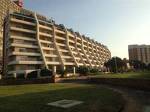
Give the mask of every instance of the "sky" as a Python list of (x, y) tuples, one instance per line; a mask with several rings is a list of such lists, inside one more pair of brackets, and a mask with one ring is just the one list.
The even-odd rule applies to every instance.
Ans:
[(56, 23), (60, 24), (64, 24), (66, 27), (75, 29), (73, 30), (75, 31), (79, 31), (80, 33), (85, 35), (107, 46), (110, 50), (112, 54), (112, 56), (117, 56), (123, 58), (128, 58), (128, 45), (131, 44), (149, 44), (150, 46), (150, 0), (24, 0), (24, 7), (28, 9), (32, 10), (55, 20)]

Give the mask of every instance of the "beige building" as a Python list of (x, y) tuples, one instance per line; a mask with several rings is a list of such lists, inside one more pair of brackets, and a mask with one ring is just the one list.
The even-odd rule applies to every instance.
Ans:
[(108, 48), (105, 46), (77, 32), (75, 32), (71, 29), (66, 28), (63, 24), (58, 25), (52, 20), (38, 14), (28, 11), (25, 10), (20, 13), (13, 12), (15, 13), (10, 13), (7, 17), (5, 23), (5, 30), (4, 35), (5, 33), (4, 44), (4, 68), (5, 74), (26, 74), (34, 70), (38, 70), (45, 67), (49, 69), (51, 69), (55, 72), (63, 68), (64, 69), (70, 69), (74, 71), (75, 71), (75, 67), (84, 66), (101, 69), (106, 61), (111, 58), (111, 54)]
[(2, 59), (2, 55), (3, 41), (3, 25), (4, 19), (7, 14), (8, 10), (11, 11), (18, 11), (19, 12), (21, 8), (11, 0), (0, 0), (0, 63)]
[(129, 56), (129, 60), (137, 60), (142, 62), (146, 64), (149, 64), (150, 62), (150, 45), (130, 45), (128, 46)]

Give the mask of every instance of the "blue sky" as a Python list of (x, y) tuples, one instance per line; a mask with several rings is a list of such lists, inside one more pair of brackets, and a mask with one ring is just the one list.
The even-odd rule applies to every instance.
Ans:
[(63, 24), (69, 28), (73, 28), (75, 32), (76, 31), (79, 31), (80, 33), (90, 37), (108, 46), (108, 47), (112, 53), (112, 56), (118, 56), (122, 58), (126, 57), (127, 59), (128, 57), (128, 45), (131, 44), (150, 44), (150, 0), (24, 0), (24, 7), (40, 13), (50, 18), (53, 17), (57, 24)]

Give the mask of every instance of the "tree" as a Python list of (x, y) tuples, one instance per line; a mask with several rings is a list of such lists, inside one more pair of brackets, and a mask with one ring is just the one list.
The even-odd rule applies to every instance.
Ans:
[(0, 76), (2, 73), (2, 61), (0, 59)]
[(66, 69), (64, 70), (65, 69), (60, 69), (59, 72), (60, 73), (62, 78), (64, 78), (67, 74), (67, 70)]
[(51, 70), (44, 68), (45, 69), (41, 69), (40, 74), (40, 76), (45, 77), (52, 76), (53, 74), (52, 70)]
[(79, 73), (81, 75), (87, 75), (89, 72), (89, 68), (84, 66), (81, 66), (77, 68), (77, 73)]
[(110, 69), (110, 71), (115, 73), (119, 72), (123, 72), (124, 71), (124, 67), (125, 69), (127, 65), (125, 64), (127, 63), (120, 58), (118, 57), (113, 57), (113, 58), (107, 61), (104, 65), (108, 68)]
[(134, 66), (132, 67), (136, 70), (143, 70), (147, 68), (146, 64), (140, 61), (136, 60), (130, 60), (129, 62), (131, 66)]
[(150, 62), (147, 66), (147, 69), (150, 70)]

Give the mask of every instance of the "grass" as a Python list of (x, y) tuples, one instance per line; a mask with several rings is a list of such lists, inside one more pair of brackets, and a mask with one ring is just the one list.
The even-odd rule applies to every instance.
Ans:
[[(0, 86), (0, 112), (118, 112), (118, 111), (122, 106), (124, 104), (121, 95), (118, 93), (114, 92), (111, 90), (94, 85), (78, 84), (39, 84), (37, 85), (31, 85), (11, 86)], [(75, 106), (68, 109), (65, 109), (47, 106), (46, 104), (52, 102), (59, 100), (63, 100), (61, 99), (76, 100), (84, 101), (84, 103), (78, 106)]]
[(121, 73), (112, 73), (106, 74), (100, 73), (95, 75), (94, 77), (107, 78), (141, 78), (144, 79), (142, 78), (146, 79), (150, 79), (150, 72), (149, 71), (141, 72), (143, 71), (139, 72), (141, 71), (137, 72), (133, 72)]

